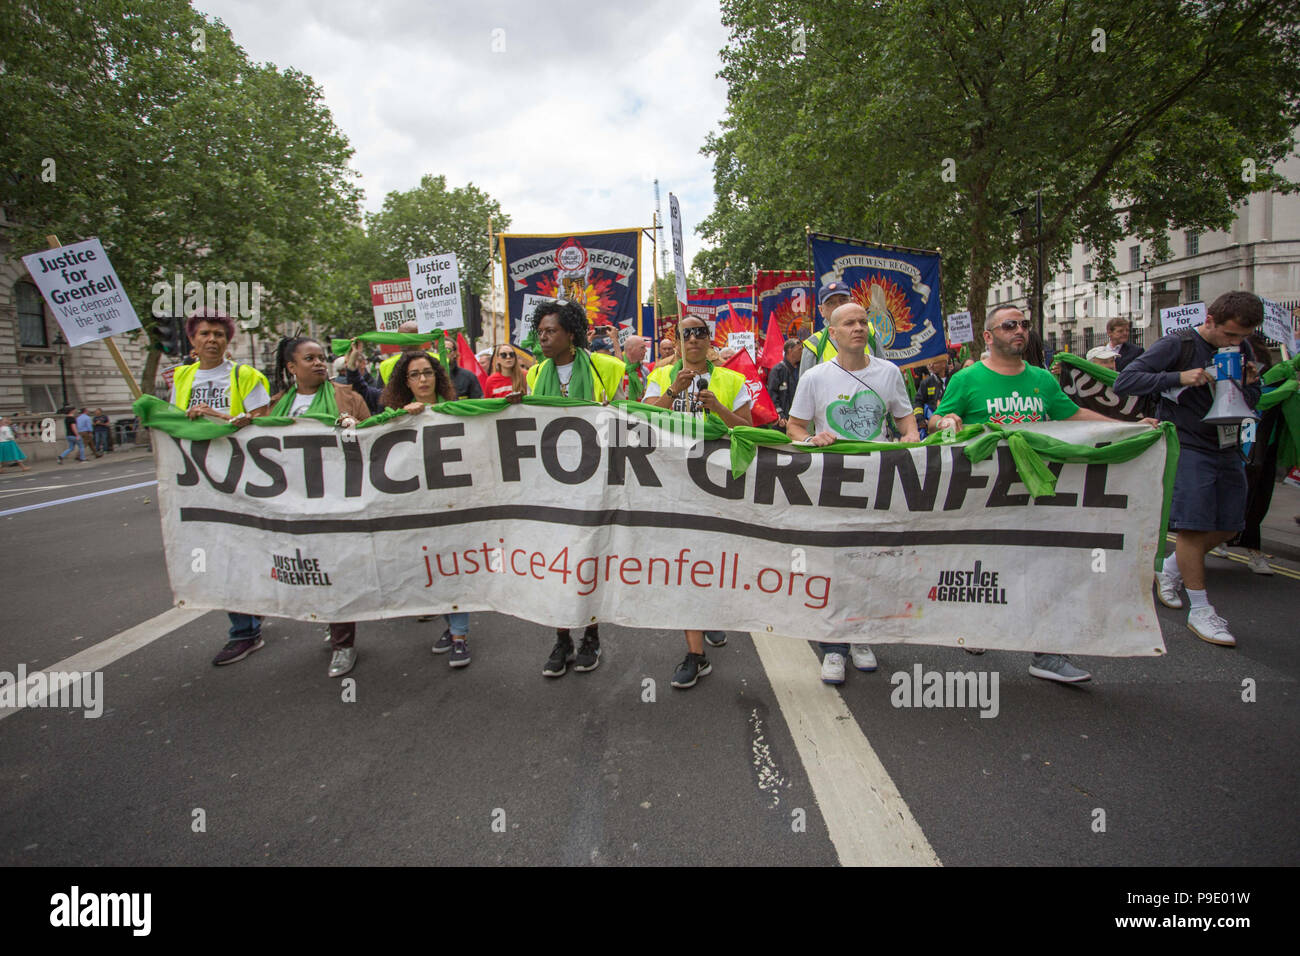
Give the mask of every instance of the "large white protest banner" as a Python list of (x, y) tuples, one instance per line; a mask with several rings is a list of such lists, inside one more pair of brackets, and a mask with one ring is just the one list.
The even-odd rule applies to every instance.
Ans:
[(534, 316), (537, 309), (542, 303), (552, 303), (558, 301), (555, 297), (524, 293), (523, 298), (523, 306), (519, 319), (515, 325), (515, 344), (522, 344), (534, 330), (535, 324)]
[[(861, 639), (1107, 655), (1156, 655), (1164, 651), (1150, 591), (1160, 525), (1166, 444), (1160, 439), (1127, 462), (1062, 464), (1054, 497), (1031, 499), (1005, 441), (986, 460), (973, 464), (959, 443), (849, 455), (760, 446), (746, 472), (733, 476), (728, 440), (684, 437), (615, 408), (528, 405), (464, 418), (432, 411), (345, 433), (314, 422), (259, 426), (207, 441), (170, 438), (157, 431), (160, 508), (171, 584), (180, 605), (322, 621), (370, 620), (449, 611), (500, 610), (550, 627), (609, 622), (635, 627), (737, 629), (818, 639)], [(1112, 443), (1147, 431), (1145, 426), (1083, 422), (1044, 424), (1035, 429), (1077, 445)]]
[[(679, 316), (685, 316), (688, 296), (682, 224), (680, 209), (676, 196), (669, 192), (670, 221), (675, 275), (675, 282)], [(710, 327), (712, 335), (712, 322)]]
[(141, 324), (98, 238), (91, 239), (24, 256), (23, 262), (49, 305), (70, 346), (77, 346), (140, 328)]
[(408, 261), (409, 278), (416, 312), (419, 332), (428, 332), (438, 329), (446, 330), (463, 328), (464, 324), (457, 259), (455, 253), (446, 253)]

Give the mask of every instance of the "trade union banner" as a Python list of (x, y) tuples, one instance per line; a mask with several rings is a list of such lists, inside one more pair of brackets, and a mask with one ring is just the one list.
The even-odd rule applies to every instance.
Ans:
[(862, 640), (1122, 656), (1164, 653), (1150, 587), (1162, 530), (1170, 429), (1091, 422), (1048, 423), (1017, 432), (976, 426), (914, 446), (842, 444), (817, 454), (768, 429), (734, 429), (635, 403), (577, 406), (556, 400), (448, 402), (415, 415), (388, 412), (346, 432), (317, 420), (261, 419), (237, 432), (223, 422), (195, 421), (148, 395), (135, 403), (142, 420), (155, 429), (160, 507), (170, 581), (179, 605), (329, 622), (382, 619), (451, 611), (502, 611), (543, 625), (574, 627), (597, 621), (640, 628), (745, 630), (800, 639)]
[(515, 326), (525, 311), (525, 296), (571, 299), (585, 306), (589, 325), (616, 325), (620, 328), (635, 328), (639, 318), (640, 252), (641, 231), (636, 229), (540, 235), (500, 235), (500, 248), (504, 287), (506, 291), (505, 306), (511, 341), (517, 341)]
[(901, 250), (860, 241), (811, 233), (809, 240), (815, 273), (815, 283), (819, 288), (833, 281), (843, 281), (850, 286), (854, 301), (866, 309), (877, 340), (886, 357), (902, 369), (921, 364), (946, 352), (944, 321), (940, 300), (940, 255), (936, 252)]
[(805, 271), (758, 270), (755, 276), (754, 287), (761, 329), (766, 330), (771, 318), (775, 317), (783, 336), (789, 338), (803, 328), (811, 332), (821, 328), (820, 315), (816, 309), (816, 298), (809, 273)]
[(687, 314), (704, 319), (708, 324), (712, 334), (712, 344), (719, 348), (726, 347), (730, 332), (761, 332), (756, 323), (752, 284), (747, 286), (688, 289)]

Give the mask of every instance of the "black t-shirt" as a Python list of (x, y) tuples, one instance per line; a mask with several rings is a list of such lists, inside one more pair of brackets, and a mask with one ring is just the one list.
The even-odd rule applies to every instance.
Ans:
[(65, 417), (65, 434), (68, 436), (73, 436), (76, 432), (76, 416), (70, 415)]
[(452, 382), (458, 398), (466, 398), (475, 399), (483, 397), (482, 388), (476, 376), (464, 368), (457, 366), (452, 375)]

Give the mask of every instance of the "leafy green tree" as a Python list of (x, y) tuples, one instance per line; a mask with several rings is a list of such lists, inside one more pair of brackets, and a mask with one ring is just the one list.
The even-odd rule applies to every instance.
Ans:
[[(153, 286), (181, 274), (184, 281), (260, 283), (264, 290), (260, 312), (274, 323), (302, 321), (340, 307), (327, 273), (338, 257), (349, 224), (359, 221), (359, 192), (348, 164), (352, 151), (321, 99), (321, 90), (300, 72), (251, 63), (221, 21), (208, 21), (182, 0), (127, 5), (117, 0), (84, 0), (78, 3), (27, 2), (0, 5), (0, 34), (5, 37), (0, 85), (0, 119), (6, 132), (0, 143), (0, 168), (6, 173), (0, 195), (13, 228), (8, 238), (17, 252), (44, 247), (44, 235), (55, 232), (65, 244), (95, 235), (101, 239), (149, 334), (153, 335)], [(159, 355), (152, 351), (141, 378), (151, 388)]]
[(715, 208), (699, 229), (716, 247), (696, 260), (710, 281), (720, 281), (723, 262), (757, 262), (762, 268), (807, 268), (803, 227), (942, 251), (945, 307), (964, 302), (981, 329), (990, 284), (1012, 274), (1027, 275), (1034, 236), (1021, 231), (1012, 213), (1042, 189), (1047, 276), (1067, 257), (1075, 240), (1098, 250), (1094, 265), (1101, 282), (1115, 276), (1115, 242), (1130, 232), (1161, 246), (1168, 228), (1225, 229), (1241, 200), (1255, 190), (1297, 188), (1271, 169), (1291, 152), (1300, 110), (1300, 4), (1297, 0), (1086, 0), (898, 0), (890, 3), (831, 5), (803, 0), (723, 0), (723, 17), (732, 37), (722, 54), (730, 101), (722, 132), (704, 146), (714, 158)]

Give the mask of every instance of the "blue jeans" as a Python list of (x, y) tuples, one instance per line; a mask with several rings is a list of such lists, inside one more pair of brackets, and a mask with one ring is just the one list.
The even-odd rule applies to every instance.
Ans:
[(819, 648), (826, 653), (838, 653), (847, 657), (850, 650), (848, 643), (835, 643), (819, 642)]
[(228, 612), (228, 616), (231, 625), (228, 634), (228, 641), (233, 642), (248, 639), (255, 639), (260, 637), (260, 632), (262, 617), (235, 612)]
[(85, 460), (85, 447), (83, 439), (79, 436), (67, 435), (68, 448), (57, 457), (61, 459), (76, 449), (79, 453), (79, 459)]
[(445, 615), (451, 634), (456, 638), (462, 638), (467, 636), (469, 627), (469, 614), (466, 612), (453, 612)]

